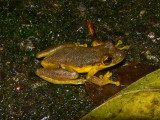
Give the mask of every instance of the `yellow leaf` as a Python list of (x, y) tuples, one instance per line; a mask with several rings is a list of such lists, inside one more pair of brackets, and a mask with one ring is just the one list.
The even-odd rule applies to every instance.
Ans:
[(108, 100), (103, 104), (98, 107), (82, 118), (80, 119), (83, 120), (96, 120), (111, 119), (111, 120), (115, 119), (119, 120), (120, 119), (160, 119), (160, 69), (157, 70), (145, 76), (134, 83), (125, 89), (121, 91)]

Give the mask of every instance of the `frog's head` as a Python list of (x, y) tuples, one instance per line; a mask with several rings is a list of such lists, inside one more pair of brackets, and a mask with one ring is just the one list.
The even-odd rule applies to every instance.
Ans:
[(106, 67), (110, 67), (115, 65), (119, 63), (124, 59), (125, 55), (125, 53), (121, 50), (116, 47), (115, 46), (111, 40), (109, 40), (104, 43), (104, 47), (108, 49), (106, 54), (102, 57), (101, 61), (104, 66)]

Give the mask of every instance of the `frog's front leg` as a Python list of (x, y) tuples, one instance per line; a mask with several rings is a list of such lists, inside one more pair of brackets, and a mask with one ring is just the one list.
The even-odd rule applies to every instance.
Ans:
[(129, 49), (130, 46), (128, 45), (121, 47), (118, 46), (122, 44), (122, 41), (120, 39), (117, 44), (114, 46), (121, 50), (125, 49)]
[(36, 74), (41, 78), (49, 82), (56, 84), (84, 84), (85, 80), (83, 79), (77, 79), (79, 75), (76, 71), (71, 68), (68, 67), (67, 69), (61, 68), (56, 67), (59, 65), (55, 65), (55, 68), (43, 68), (37, 69)]
[(100, 86), (102, 86), (108, 84), (115, 84), (117, 86), (121, 85), (120, 84), (120, 82), (118, 81), (115, 82), (115, 81), (110, 80), (110, 78), (112, 75), (112, 73), (111, 72), (107, 72), (104, 76), (102, 75), (101, 75), (98, 77), (94, 76), (94, 74), (96, 74), (99, 70), (95, 68), (92, 68), (89, 72), (86, 79), (91, 82)]

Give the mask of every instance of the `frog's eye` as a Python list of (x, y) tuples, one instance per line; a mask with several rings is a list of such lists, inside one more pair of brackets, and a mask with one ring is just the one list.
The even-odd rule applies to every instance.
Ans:
[(106, 64), (110, 64), (112, 61), (112, 57), (108, 56), (104, 56), (106, 57), (103, 57), (103, 63)]

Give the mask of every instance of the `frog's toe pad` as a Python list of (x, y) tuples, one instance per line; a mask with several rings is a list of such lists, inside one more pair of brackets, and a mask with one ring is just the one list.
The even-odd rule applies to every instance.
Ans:
[(115, 83), (116, 86), (119, 86), (120, 84), (119, 80), (118, 82), (117, 80)]
[(112, 75), (112, 73), (108, 71), (104, 76), (103, 79), (109, 79)]

